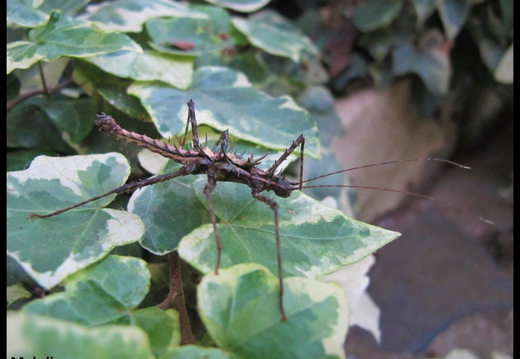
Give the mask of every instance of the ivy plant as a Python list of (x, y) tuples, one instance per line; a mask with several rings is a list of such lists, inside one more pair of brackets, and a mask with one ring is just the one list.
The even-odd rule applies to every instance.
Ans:
[[(285, 305), (288, 321), (280, 319), (273, 210), (253, 198), (247, 185), (220, 182), (212, 197), (223, 245), (222, 269), (214, 273), (216, 254), (214, 235), (203, 190), (206, 176), (187, 176), (137, 190), (129, 197), (112, 195), (49, 218), (34, 218), (31, 213), (45, 214), (76, 204), (134, 180), (175, 170), (177, 164), (94, 131), (95, 113), (106, 112), (129, 130), (176, 143), (185, 133), (188, 100), (194, 99), (200, 132), (212, 143), (224, 129), (234, 138), (233, 152), (265, 157), (259, 165), (268, 168), (300, 133), (306, 137), (305, 154), (318, 159), (322, 155), (315, 118), (292, 97), (310, 84), (306, 64), (316, 62), (320, 51), (290, 21), (271, 10), (259, 12), (266, 0), (194, 2), (190, 4), (170, 1), (120, 0), (100, 2), (47, 0), (31, 1), (7, 0), (8, 30), (7, 58), (8, 92), (7, 254), (8, 260), (8, 356), (46, 357), (241, 358), (345, 358), (343, 344), (348, 327), (348, 304), (342, 288), (316, 279), (362, 259), (399, 236), (394, 232), (362, 223), (298, 191), (286, 199), (271, 196), (280, 206), (279, 230), (282, 242)], [(272, 81), (288, 84), (285, 91), (269, 91)], [(186, 293), (180, 280), (178, 257), (183, 263)], [(275, 69), (282, 63), (293, 70), (282, 76)], [(193, 299), (180, 304), (178, 298)]]

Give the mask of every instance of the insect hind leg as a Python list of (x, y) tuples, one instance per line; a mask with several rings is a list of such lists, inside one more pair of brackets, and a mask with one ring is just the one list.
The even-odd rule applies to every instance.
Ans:
[(282, 254), (281, 244), (279, 232), (279, 219), (278, 210), (279, 206), (274, 200), (268, 197), (262, 195), (252, 190), (252, 196), (256, 199), (267, 204), (273, 211), (274, 213), (275, 235), (277, 252), (278, 276), (279, 282), (279, 304), (280, 312), (282, 316), (282, 321), (286, 321), (287, 319), (283, 302), (284, 289), (283, 282)]

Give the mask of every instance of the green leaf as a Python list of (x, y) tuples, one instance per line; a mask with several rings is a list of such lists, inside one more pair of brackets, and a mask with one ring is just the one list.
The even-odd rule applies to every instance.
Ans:
[(185, 89), (190, 85), (193, 72), (193, 59), (155, 52), (156, 51), (147, 51), (140, 53), (126, 50), (85, 58), (85, 61), (89, 62), (99, 67), (104, 71), (119, 77), (127, 78), (144, 81), (151, 81), (155, 80), (164, 82), (174, 87), (181, 89)]
[(253, 12), (258, 10), (268, 4), (271, 0), (206, 0), (206, 1), (215, 5), (228, 8), (236, 11), (243, 12)]
[(208, 331), (219, 347), (239, 358), (345, 358), (343, 346), (348, 327), (348, 311), (346, 299), (343, 290), (336, 285), (306, 278), (288, 278), (284, 280), (284, 303), (288, 320), (282, 323), (278, 303), (279, 288), (277, 278), (266, 269), (256, 264), (244, 264), (220, 271), (219, 275), (209, 274), (204, 277), (199, 285), (197, 294), (201, 317)]
[(422, 23), (435, 11), (436, 4), (436, 0), (414, 0), (413, 3), (419, 22)]
[(131, 314), (123, 317), (114, 323), (119, 324), (136, 325), (145, 331), (148, 336), (154, 355), (157, 357), (165, 352), (179, 347), (181, 339), (180, 329), (179, 325), (178, 312), (172, 309), (162, 310), (156, 307), (150, 307), (133, 311)]
[(95, 358), (104, 359), (122, 359), (133, 358), (154, 359), (147, 336), (140, 328), (125, 326), (113, 325), (94, 328), (89, 328), (76, 324), (56, 319), (18, 312), (14, 313), (10, 312), (7, 316), (7, 357), (45, 358), (51, 354), (55, 358), (64, 358), (87, 359)]
[(95, 325), (112, 322), (118, 319), (127, 317), (123, 322), (128, 322), (128, 317), (133, 315), (130, 310), (136, 308), (148, 292), (150, 284), (150, 273), (147, 268), (147, 264), (143, 260), (131, 257), (125, 257), (110, 255), (85, 269), (76, 273), (65, 280), (65, 292), (56, 293), (30, 303), (24, 307), (23, 311), (75, 322), (84, 325)]
[(152, 19), (146, 22), (146, 28), (147, 32), (153, 42), (150, 45), (161, 51), (186, 56), (198, 56), (208, 53), (215, 52), (232, 45), (231, 41), (227, 36), (230, 26), (230, 18), (228, 13), (221, 9), (220, 11), (212, 10), (209, 17), (205, 18), (193, 18), (181, 17)]
[[(13, 148), (37, 149), (41, 152), (48, 152), (71, 153), (72, 150), (63, 139), (61, 134), (47, 114), (34, 104), (39, 101), (35, 98), (31, 98), (20, 105), (12, 109), (7, 115), (7, 146)], [(38, 131), (33, 130), (37, 127)]]
[(29, 291), (26, 290), (22, 284), (18, 283), (10, 286), (7, 286), (7, 296), (6, 298), (8, 307), (17, 300), (22, 299), (30, 298), (32, 295)]
[(304, 35), (295, 27), (282, 17), (273, 11), (265, 11), (247, 19), (235, 17), (232, 20), (233, 26), (246, 36), (250, 43), (266, 52), (270, 54), (289, 58), (296, 62), (301, 62), (304, 51), (315, 56), (318, 52), (318, 50), (308, 37)]
[(92, 99), (88, 98), (72, 99), (61, 96), (56, 96), (47, 98), (33, 98), (31, 102), (45, 112), (57, 127), (64, 132), (63, 136), (70, 140), (72, 143), (76, 144), (89, 135), (94, 126), (95, 110), (92, 103)]
[(265, 147), (282, 150), (288, 147), (297, 136), (303, 133), (306, 138), (305, 154), (318, 158), (320, 154), (316, 124), (307, 111), (300, 107), (290, 97), (273, 98), (253, 88), (243, 74), (223, 67), (204, 67), (195, 71), (190, 88), (184, 92), (171, 87), (154, 83), (134, 83), (128, 89), (129, 93), (140, 98), (162, 136), (168, 138), (185, 132), (188, 109), (186, 104), (190, 99), (194, 100), (198, 124), (206, 124), (220, 131), (229, 130), (231, 136), (261, 144)]
[(107, 74), (98, 67), (85, 61), (81, 61), (76, 64), (73, 73), (73, 78), (76, 83), (85, 84), (84, 89), (89, 95), (94, 97), (96, 92), (112, 106), (131, 117), (142, 121), (151, 122), (150, 118), (137, 97), (127, 94), (127, 88), (131, 81)]
[(41, 60), (50, 61), (62, 56), (85, 57), (123, 50), (141, 52), (142, 50), (137, 44), (126, 35), (118, 33), (108, 33), (95, 30), (90, 23), (77, 20), (73, 20), (58, 12), (53, 12), (46, 24), (35, 28), (29, 32), (29, 39), (33, 42), (21, 41), (8, 44), (7, 49), (7, 74), (18, 68), (24, 69)]
[(125, 182), (130, 170), (128, 162), (122, 155), (115, 153), (100, 155), (76, 156), (60, 158), (38, 156), (27, 170), (7, 173), (7, 253), (18, 261), (27, 273), (43, 287), (49, 289), (56, 285), (68, 276), (89, 265), (98, 261), (115, 247), (137, 241), (143, 235), (144, 229), (139, 217), (127, 212), (101, 208), (111, 202), (116, 195), (112, 195), (50, 218), (30, 218), (31, 213), (46, 214), (72, 205), (92, 197), (109, 191)]
[(390, 1), (386, 0), (368, 0), (355, 7), (353, 20), (356, 27), (363, 32), (367, 32), (386, 27), (390, 25), (398, 16), (401, 10), (403, 4), (403, 0), (394, 0)]
[(35, 27), (44, 23), (48, 21), (49, 15), (43, 11), (37, 9), (37, 4), (32, 6), (21, 0), (7, 0), (7, 23), (9, 27), (12, 23), (22, 27)]
[(104, 2), (98, 5), (89, 5), (90, 14), (86, 18), (86, 20), (94, 22), (99, 28), (109, 31), (134, 32), (138, 32), (142, 31), (142, 26), (148, 19), (156, 17), (167, 17), (171, 16), (175, 17), (192, 18), (202, 19), (206, 17), (204, 14), (188, 8), (185, 4), (166, 0), (156, 0), (152, 1), (144, 0), (115, 0), (117, 1)]
[(232, 359), (231, 354), (225, 352), (225, 351), (218, 348), (209, 348), (201, 347), (193, 345), (185, 345), (172, 350), (167, 352), (158, 359), (183, 359), (187, 358), (192, 359)]
[[(400, 234), (354, 220), (341, 212), (328, 207), (296, 190), (290, 197), (285, 199), (266, 194), (279, 204), (279, 228), (283, 259), (284, 276), (304, 276), (312, 278), (333, 272), (343, 266), (357, 262), (398, 237)], [(277, 257), (275, 239), (274, 214), (270, 207), (252, 197), (250, 188), (244, 185), (226, 182), (218, 182), (217, 190), (212, 196), (214, 211), (220, 222), (218, 226), (223, 248), (221, 267), (225, 268), (241, 263), (259, 263), (270, 269), (273, 273), (277, 273)], [(214, 232), (211, 223), (196, 229), (181, 240), (178, 250), (181, 257), (202, 272), (207, 273), (214, 271), (217, 255)], [(193, 184), (200, 201), (205, 202), (205, 197), (202, 193), (206, 180), (199, 180)]]
[(431, 92), (436, 95), (444, 95), (448, 92), (452, 72), (449, 54), (449, 46), (443, 38), (442, 34), (438, 31), (434, 29), (424, 34), (416, 47), (410, 43), (404, 43), (396, 47), (392, 52), (393, 72), (397, 75), (411, 73), (415, 73), (420, 76), (422, 80)]
[(509, 84), (513, 84), (514, 63), (513, 58), (514, 54), (513, 47), (512, 43), (507, 49), (497, 66), (494, 75), (496, 81), (502, 83)]
[(190, 177), (174, 179), (138, 190), (132, 196), (128, 204), (128, 210), (141, 218), (146, 228), (145, 234), (140, 241), (141, 245), (154, 254), (161, 255), (168, 253), (177, 248), (178, 244), (183, 237), (199, 226), (210, 221), (209, 215), (205, 207), (196, 197), (191, 187), (194, 178)]
[(471, 6), (468, 1), (464, 0), (442, 0), (437, 3), (438, 11), (442, 22), (444, 26), (446, 35), (449, 40), (453, 41), (456, 37), (464, 25), (469, 14)]

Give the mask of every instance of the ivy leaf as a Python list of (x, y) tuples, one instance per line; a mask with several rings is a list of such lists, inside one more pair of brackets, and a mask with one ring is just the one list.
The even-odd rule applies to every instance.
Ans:
[(174, 349), (163, 354), (159, 359), (183, 359), (187, 358), (194, 359), (232, 359), (231, 354), (225, 352), (225, 351), (218, 348), (204, 347), (197, 346), (193, 345), (184, 345)]
[(186, 56), (199, 56), (205, 53), (217, 51), (232, 45), (231, 41), (228, 37), (230, 26), (230, 17), (228, 13), (221, 9), (211, 9), (203, 8), (208, 14), (208, 18), (199, 18), (175, 17), (152, 19), (146, 22), (146, 30), (152, 41), (149, 45), (163, 52), (171, 53)]
[(417, 47), (408, 42), (397, 46), (392, 53), (393, 72), (397, 75), (412, 73), (419, 75), (425, 84), (432, 93), (436, 95), (444, 95), (448, 91), (452, 72), (449, 56), (449, 45), (443, 38), (442, 34), (438, 31), (434, 29), (429, 31), (422, 36)]
[[(333, 272), (343, 266), (357, 262), (398, 237), (401, 234), (354, 220), (339, 211), (325, 206), (300, 192), (295, 191), (289, 198), (278, 198), (267, 194), (279, 204), (279, 228), (282, 251), (284, 276), (304, 276), (312, 278)], [(218, 182), (218, 191), (212, 195), (214, 211), (220, 221), (218, 228), (223, 247), (221, 267), (225, 268), (241, 263), (255, 262), (269, 268), (273, 273), (277, 273), (277, 256), (275, 238), (274, 213), (269, 206), (253, 198), (247, 186), (226, 182)], [(203, 273), (214, 272), (217, 255), (214, 233), (210, 223), (196, 229), (181, 240), (178, 250), (181, 257)], [(205, 203), (203, 191), (205, 180), (199, 180), (194, 183), (195, 190), (201, 201)]]
[(38, 6), (31, 6), (24, 1), (20, 0), (7, 0), (7, 22), (8, 26), (15, 24), (22, 27), (35, 27), (44, 23), (47, 22), (49, 15), (42, 11), (36, 8)]
[(142, 52), (140, 46), (124, 34), (116, 33), (108, 33), (95, 30), (90, 23), (69, 18), (55, 10), (51, 15), (48, 22), (31, 30), (28, 36), (30, 41), (19, 41), (7, 44), (7, 74), (17, 68), (24, 69), (41, 60), (50, 61), (63, 56), (78, 57), (85, 57), (122, 50)]
[(288, 278), (284, 280), (284, 303), (288, 320), (282, 323), (278, 303), (279, 287), (277, 278), (264, 267), (254, 264), (243, 264), (221, 271), (219, 275), (209, 274), (204, 277), (199, 285), (197, 295), (201, 318), (213, 339), (224, 350), (231, 353), (238, 358), (345, 358), (343, 344), (348, 328), (348, 311), (346, 299), (343, 290), (336, 285), (306, 278)]
[(225, 7), (231, 9), (235, 11), (244, 12), (253, 12), (258, 10), (268, 4), (271, 0), (205, 0), (208, 2), (218, 6)]
[(198, 124), (206, 124), (220, 131), (229, 129), (230, 135), (248, 141), (261, 144), (267, 148), (283, 150), (288, 147), (297, 136), (303, 133), (306, 138), (305, 154), (316, 158), (320, 156), (319, 144), (316, 124), (307, 111), (300, 107), (290, 97), (273, 98), (254, 88), (242, 73), (222, 67), (202, 67), (195, 71), (190, 88), (183, 92), (171, 87), (155, 83), (134, 83), (128, 89), (129, 93), (140, 98), (162, 136), (167, 138), (184, 133), (188, 111), (186, 104), (190, 99), (194, 100)]
[(124, 359), (134, 357), (146, 359), (154, 359), (147, 336), (140, 328), (117, 325), (113, 325), (91, 328), (57, 319), (19, 312), (8, 312), (7, 317), (7, 357), (44, 358), (50, 354), (56, 358), (74, 358), (79, 359), (102, 358)]
[(87, 20), (93, 22), (101, 29), (108, 31), (135, 32), (141, 32), (143, 24), (150, 18), (159, 17), (171, 17), (194, 18), (201, 19), (206, 17), (205, 15), (187, 7), (185, 4), (166, 0), (156, 0), (152, 1), (144, 0), (117, 0), (115, 1), (106, 2), (96, 5), (90, 5), (88, 9), (90, 14), (84, 18)]
[(181, 339), (178, 315), (178, 312), (172, 309), (162, 310), (156, 307), (149, 307), (143, 309), (135, 310), (114, 323), (119, 324), (136, 325), (145, 331), (149, 339), (154, 354), (157, 357), (174, 348), (179, 348)]
[(135, 258), (110, 255), (99, 262), (71, 276), (64, 281), (65, 292), (60, 292), (32, 302), (23, 307), (23, 311), (52, 317), (91, 326), (112, 322), (118, 319), (127, 317), (123, 322), (128, 322), (128, 317), (133, 315), (130, 310), (136, 308), (144, 298), (149, 289), (150, 283), (150, 274), (145, 261)]
[(110, 209), (101, 209), (113, 200), (116, 195), (112, 195), (50, 218), (31, 218), (30, 213), (47, 214), (109, 191), (125, 182), (130, 172), (129, 163), (122, 155), (115, 153), (100, 155), (75, 156), (60, 158), (38, 156), (27, 170), (7, 173), (7, 253), (18, 261), (27, 273), (43, 287), (49, 289), (56, 285), (68, 276), (101, 259), (115, 247), (137, 241), (142, 236), (144, 229), (139, 217), (127, 212)]
[(90, 326), (105, 324), (119, 324), (139, 326), (148, 336), (155, 355), (159, 355), (166, 351), (180, 345), (180, 332), (177, 312), (171, 309), (164, 311), (154, 307), (135, 309), (142, 301), (149, 290), (151, 275), (146, 262), (136, 258), (110, 255), (99, 262), (73, 275), (65, 280), (65, 291), (50, 295), (42, 299), (36, 300), (23, 307), (24, 312), (42, 315)]
[(63, 137), (67, 138), (72, 143), (76, 144), (89, 135), (94, 125), (93, 118), (95, 118), (95, 110), (90, 98), (71, 99), (63, 96), (55, 96), (47, 98), (32, 98), (29, 102), (39, 107), (53, 122), (59, 129), (63, 131)]
[(255, 46), (270, 54), (289, 58), (296, 62), (302, 62), (302, 53), (306, 52), (310, 54), (316, 55), (319, 51), (308, 37), (304, 35), (295, 27), (279, 15), (273, 11), (263, 11), (262, 13), (256, 14), (248, 19), (233, 17), (232, 22), (234, 27), (247, 37), (248, 41)]
[(357, 28), (363, 32), (367, 32), (386, 27), (394, 21), (398, 16), (403, 5), (403, 0), (388, 1), (386, 0), (369, 0), (355, 7), (353, 18), (354, 23)]
[(513, 47), (512, 43), (507, 49), (501, 58), (494, 72), (494, 77), (496, 81), (501, 83), (508, 84), (513, 84), (514, 63), (513, 58), (514, 54)]
[(439, 15), (444, 26), (446, 35), (450, 41), (454, 41), (454, 40), (464, 25), (469, 14), (471, 6), (468, 1), (464, 0), (441, 0), (437, 4)]
[(164, 82), (174, 87), (181, 89), (185, 89), (190, 85), (193, 72), (193, 59), (166, 54), (153, 51), (147, 51), (140, 53), (126, 50), (85, 58), (85, 61), (89, 62), (99, 67), (104, 71), (122, 78), (128, 78), (136, 80), (147, 81), (155, 80)]
[(154, 254), (161, 255), (168, 253), (177, 248), (178, 244), (183, 237), (199, 226), (210, 221), (209, 213), (204, 206), (196, 197), (190, 186), (194, 179), (190, 177), (181, 177), (160, 183), (137, 190), (132, 196), (128, 204), (128, 210), (140, 217), (145, 225), (146, 231), (140, 242), (142, 246)]

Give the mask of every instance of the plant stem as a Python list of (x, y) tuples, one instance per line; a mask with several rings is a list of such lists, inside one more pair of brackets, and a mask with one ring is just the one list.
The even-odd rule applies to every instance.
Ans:
[(182, 278), (180, 268), (179, 255), (176, 250), (168, 254), (170, 278), (170, 286), (168, 296), (163, 302), (158, 305), (159, 308), (164, 310), (171, 307), (178, 311), (180, 324), (181, 338), (181, 345), (191, 344), (195, 344), (196, 340), (192, 333), (191, 327), (186, 307), (182, 282)]

